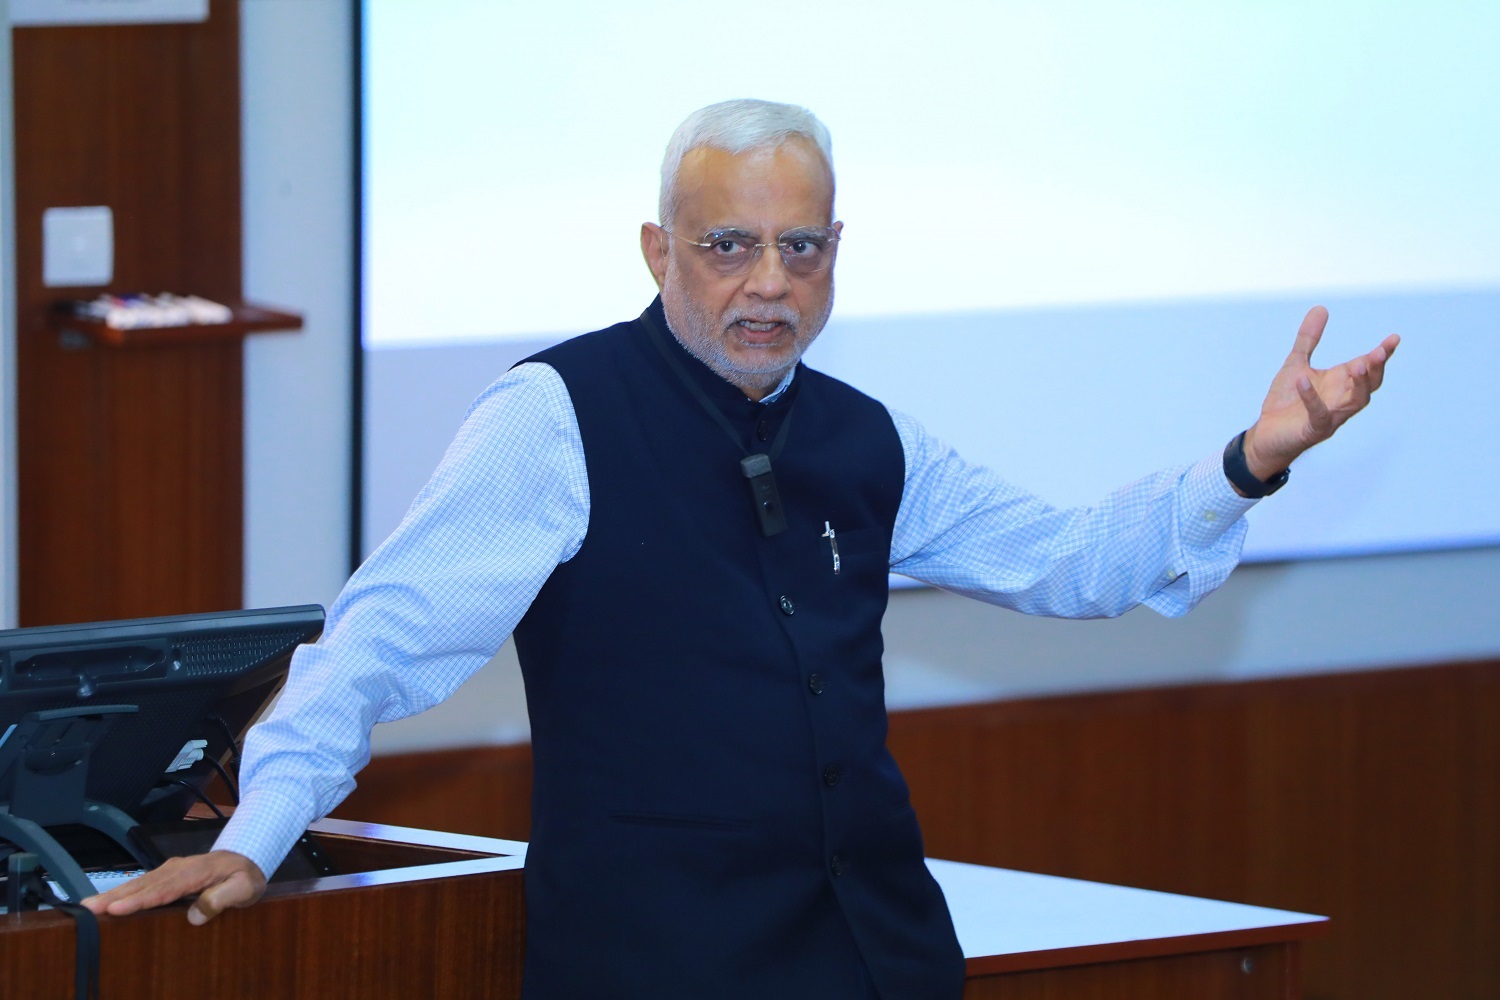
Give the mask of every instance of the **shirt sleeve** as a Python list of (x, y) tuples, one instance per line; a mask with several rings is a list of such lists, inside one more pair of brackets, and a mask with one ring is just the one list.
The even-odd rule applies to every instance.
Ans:
[(578, 552), (586, 532), (589, 512), (588, 482), (577, 418), (562, 379), (549, 365), (521, 364), (491, 385), (477, 400), (433, 476), (414, 501), (399, 527), (352, 576), (329, 612), (323, 637), (294, 653), (285, 690), (271, 714), (248, 733), (243, 760), (241, 802), (214, 847), (246, 855), (269, 876), (312, 821), (327, 814), (354, 788), (354, 774), (367, 763), (372, 725), (416, 714), (443, 700), (499, 650), (553, 570)]
[(954, 592), (1030, 614), (1075, 618), (1115, 617), (1142, 603), (1171, 618), (1186, 613), (1226, 579), (1238, 561), (1247, 529), (1243, 516), (1255, 503), (1236, 494), (1222, 473), (1221, 456), (1215, 455), (1190, 466), (1163, 471), (1127, 485), (1093, 506), (1063, 510), (1009, 483), (987, 468), (969, 463), (907, 415), (891, 411), (905, 452), (906, 477), (892, 543), (891, 570)]

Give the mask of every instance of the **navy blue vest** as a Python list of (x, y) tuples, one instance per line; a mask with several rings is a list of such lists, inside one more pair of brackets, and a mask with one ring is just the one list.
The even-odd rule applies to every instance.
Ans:
[[(658, 299), (641, 318), (569, 341), (534, 356), (562, 375), (577, 416), (587, 464), (591, 512), (585, 541), (575, 557), (555, 570), (514, 634), (526, 683), (535, 764), (532, 839), (525, 869), (528, 931), (524, 994), (529, 998), (837, 998), (857, 996), (861, 958), (884, 1000), (959, 997), (964, 965), (941, 892), (925, 868), (919, 829), (886, 739), (880, 624), (886, 605), (888, 553), (905, 473), (901, 442), (884, 406), (836, 380), (801, 367), (787, 395), (764, 407), (690, 357), (667, 331)], [(767, 450), (790, 413), (793, 422), (773, 468), (789, 525), (785, 533), (763, 538), (740, 469), (744, 452)], [(653, 343), (649, 326), (743, 438), (743, 450), (711, 419)], [(824, 522), (835, 528), (840, 564), (836, 572)]]

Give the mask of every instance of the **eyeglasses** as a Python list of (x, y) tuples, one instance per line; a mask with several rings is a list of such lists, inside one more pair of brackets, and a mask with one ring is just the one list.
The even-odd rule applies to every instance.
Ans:
[(758, 234), (736, 229), (714, 230), (704, 234), (700, 240), (688, 239), (667, 229), (668, 235), (702, 249), (710, 266), (723, 275), (738, 275), (748, 272), (766, 247), (777, 246), (782, 262), (789, 272), (800, 275), (808, 275), (822, 271), (832, 264), (840, 235), (832, 227), (806, 227), (785, 231), (773, 242), (758, 242)]

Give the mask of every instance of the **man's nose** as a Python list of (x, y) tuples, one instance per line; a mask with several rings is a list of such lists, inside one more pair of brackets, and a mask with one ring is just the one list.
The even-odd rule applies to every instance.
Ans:
[(747, 293), (764, 299), (778, 299), (788, 294), (791, 289), (790, 275), (782, 258), (779, 246), (762, 247), (751, 267), (746, 279), (745, 289)]

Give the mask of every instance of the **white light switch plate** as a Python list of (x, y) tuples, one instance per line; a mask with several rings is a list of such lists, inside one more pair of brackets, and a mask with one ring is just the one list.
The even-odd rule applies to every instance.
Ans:
[(113, 226), (111, 209), (106, 206), (47, 208), (43, 215), (43, 282), (46, 287), (107, 286), (113, 279)]

